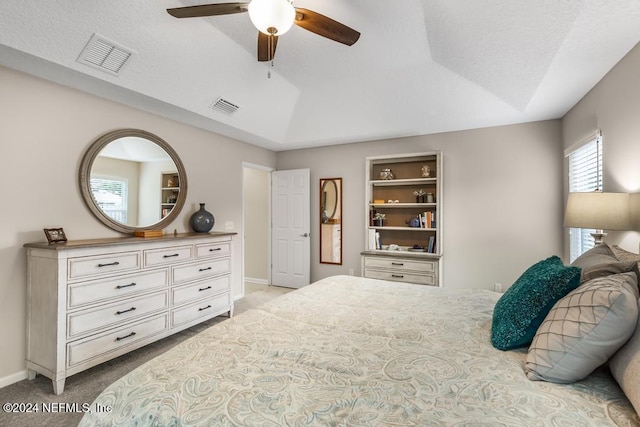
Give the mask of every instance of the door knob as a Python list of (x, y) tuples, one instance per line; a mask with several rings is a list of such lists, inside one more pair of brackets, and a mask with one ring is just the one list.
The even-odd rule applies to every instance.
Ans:
[(310, 233), (305, 233), (300, 235), (302, 237), (309, 237), (310, 235)]

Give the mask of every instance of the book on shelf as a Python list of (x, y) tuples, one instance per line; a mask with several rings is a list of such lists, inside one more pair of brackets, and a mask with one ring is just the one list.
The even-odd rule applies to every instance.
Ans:
[(377, 249), (377, 239), (376, 235), (378, 234), (376, 229), (369, 229), (368, 248), (369, 250), (373, 250)]
[(427, 250), (428, 253), (434, 253), (435, 251), (435, 236), (430, 236), (428, 243)]
[(424, 228), (436, 228), (436, 212), (434, 211), (425, 211), (419, 215), (421, 227)]

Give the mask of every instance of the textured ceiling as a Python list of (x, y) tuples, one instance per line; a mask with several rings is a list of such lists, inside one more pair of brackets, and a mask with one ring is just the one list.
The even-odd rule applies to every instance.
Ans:
[[(276, 151), (289, 149), (458, 130), (560, 118), (606, 74), (640, 39), (640, 0), (620, 0), (296, 0), (294, 5), (322, 13), (363, 33), (351, 48), (328, 40), (295, 26), (280, 38), (274, 65), (256, 62), (256, 32), (247, 14), (177, 20), (166, 13), (167, 8), (221, 1), (165, 0), (68, 0), (64, 1), (4, 0), (0, 3), (0, 64)], [(135, 52), (118, 76), (109, 74), (76, 61), (94, 32)], [(241, 108), (231, 116), (209, 108), (220, 96)]]

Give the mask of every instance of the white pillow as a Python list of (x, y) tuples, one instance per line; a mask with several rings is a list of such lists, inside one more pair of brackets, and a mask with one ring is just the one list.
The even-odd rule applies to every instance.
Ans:
[(581, 285), (561, 299), (554, 305), (537, 331), (528, 352), (525, 370), (529, 380), (541, 380), (560, 383), (569, 383), (583, 379), (599, 366), (606, 362), (631, 336), (635, 330), (638, 317), (638, 289), (636, 273), (628, 272), (593, 279)]
[(635, 332), (627, 343), (623, 345), (609, 361), (609, 366), (614, 377), (635, 409), (638, 414), (640, 414), (640, 320), (637, 325)]

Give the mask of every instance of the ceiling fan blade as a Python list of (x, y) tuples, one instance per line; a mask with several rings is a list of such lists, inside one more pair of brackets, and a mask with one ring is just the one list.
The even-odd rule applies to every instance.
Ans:
[(202, 17), (240, 13), (247, 12), (248, 8), (248, 3), (223, 3), (219, 4), (211, 4), (191, 6), (167, 9), (167, 12), (171, 15), (177, 18)]
[(349, 46), (353, 45), (360, 38), (360, 33), (349, 27), (323, 15), (307, 9), (300, 8), (296, 8), (296, 15), (294, 23), (299, 26), (307, 30), (324, 37)]
[(276, 45), (277, 47), (278, 36), (270, 36), (258, 31), (258, 47), (257, 51), (258, 61), (269, 61), (273, 59), (275, 55)]

